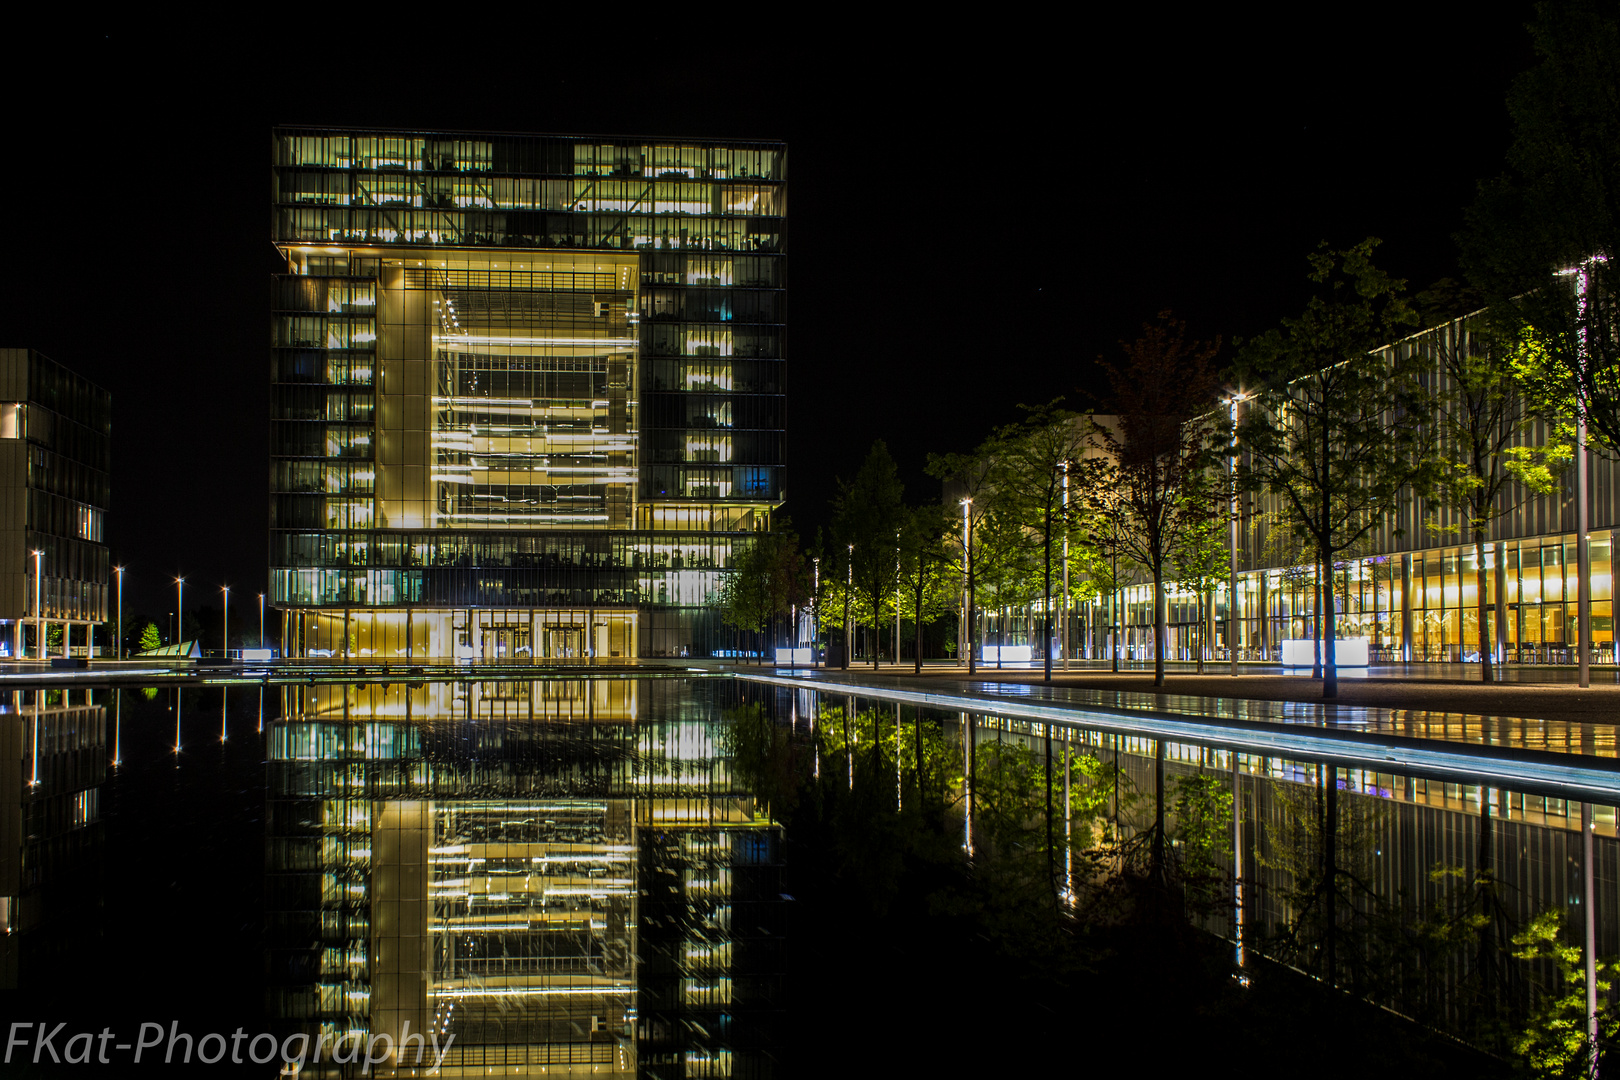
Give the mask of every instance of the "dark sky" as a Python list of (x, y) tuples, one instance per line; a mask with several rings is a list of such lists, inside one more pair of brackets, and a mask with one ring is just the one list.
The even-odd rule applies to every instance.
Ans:
[(826, 501), (878, 437), (888, 440), (915, 501), (937, 492), (920, 471), (927, 451), (968, 449), (1023, 402), (1086, 398), (1094, 359), (1168, 306), (1203, 336), (1249, 336), (1302, 303), (1304, 256), (1315, 244), (1382, 236), (1381, 263), (1419, 288), (1454, 271), (1453, 234), (1478, 179), (1499, 170), (1508, 135), (1502, 93), (1528, 63), (1527, 5), (1333, 5), (1245, 23), (1223, 12), (1191, 22), (1156, 4), (1135, 19), (1084, 8), (1067, 24), (1023, 13), (1012, 34), (922, 14), (915, 25), (836, 20), (757, 25), (745, 9), (717, 9), (715, 29), (591, 20), (430, 27), (408, 19), (389, 33), (336, 20), (265, 27), (263, 47), (120, 22), (27, 41), (11, 84), (1, 345), (36, 347), (113, 391), (115, 434), (111, 547), (129, 567), (129, 606), (166, 612), (176, 571), (188, 574), (188, 605), (227, 582), (249, 602), (265, 582), (268, 409), (268, 129), (273, 123), (367, 124), (497, 130), (784, 138), (790, 142), (788, 510), (806, 533), (825, 517)]

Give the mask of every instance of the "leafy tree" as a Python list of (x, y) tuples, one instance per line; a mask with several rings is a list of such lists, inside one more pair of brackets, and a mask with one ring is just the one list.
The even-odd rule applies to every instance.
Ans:
[(1061, 539), (1065, 521), (1063, 510), (1063, 479), (1066, 466), (1081, 460), (1085, 445), (1079, 416), (1053, 402), (1039, 407), (1020, 406), (1027, 412), (1023, 422), (1005, 427), (998, 432), (996, 454), (990, 466), (991, 479), (1008, 516), (1008, 524), (1018, 523), (1039, 541), (1044, 628), (1041, 651), (1044, 659), (1044, 681), (1052, 681), (1052, 561), (1055, 540), (1061, 555)]
[(1163, 685), (1165, 674), (1165, 583), (1171, 572), (1174, 554), (1189, 533), (1201, 528), (1218, 512), (1216, 499), (1223, 491), (1209, 463), (1207, 449), (1216, 427), (1207, 417), (1218, 385), (1212, 363), (1220, 344), (1189, 341), (1184, 323), (1163, 311), (1134, 342), (1122, 343), (1126, 361), (1121, 365), (1103, 361), (1114, 404), (1118, 429), (1092, 421), (1091, 441), (1105, 456), (1090, 463), (1090, 500), (1096, 510), (1117, 522), (1112, 541), (1151, 576), (1154, 592), (1155, 686)]
[[(1204, 671), (1206, 637), (1210, 619), (1209, 603), (1215, 588), (1229, 577), (1230, 555), (1226, 533), (1228, 519), (1213, 512), (1213, 507), (1206, 506), (1188, 515), (1188, 524), (1181, 532), (1171, 556), (1176, 584), (1198, 596), (1199, 620), (1197, 670), (1201, 675)], [(1205, 485), (1200, 481), (1191, 493), (1192, 497), (1206, 498)]]
[(140, 651), (149, 651), (161, 647), (162, 642), (159, 630), (155, 623), (148, 622), (141, 632), (138, 643)]
[(1492, 682), (1493, 668), (1485, 560), (1485, 537), (1492, 522), (1517, 509), (1525, 498), (1509, 499), (1510, 495), (1528, 493), (1546, 494), (1558, 489), (1558, 476), (1572, 459), (1573, 448), (1557, 434), (1544, 446), (1527, 445), (1535, 421), (1513, 366), (1477, 345), (1485, 327), (1482, 320), (1473, 320), (1471, 325), (1444, 327), (1422, 337), (1418, 346), (1427, 363), (1440, 374), (1440, 389), (1435, 411), (1438, 422), (1440, 471), (1438, 491), (1443, 501), (1456, 509), (1475, 548), (1477, 621), (1483, 682)]
[[(1434, 481), (1435, 467), (1425, 451), (1430, 401), (1420, 382), (1420, 363), (1409, 349), (1374, 351), (1398, 338), (1417, 318), (1403, 295), (1404, 283), (1373, 266), (1372, 254), (1379, 241), (1371, 238), (1338, 253), (1322, 245), (1309, 259), (1314, 292), (1303, 312), (1250, 344), (1239, 361), (1248, 385), (1259, 387), (1238, 426), (1237, 437), (1249, 458), (1237, 471), (1240, 484), (1281, 498), (1293, 526), (1309, 541), (1319, 566), (1326, 568), (1392, 517), (1403, 492), (1427, 493)], [(1323, 697), (1337, 697), (1335, 605), (1323, 604)]]
[[(839, 481), (839, 491), (833, 502), (833, 531), (836, 541), (844, 545), (854, 584), (846, 601), (855, 619), (875, 630), (882, 625), (886, 608), (892, 603), (897, 584), (897, 540), (906, 519), (902, 483), (898, 477), (896, 465), (883, 440), (877, 440), (852, 482)], [(872, 659), (875, 670), (879, 663), (878, 649), (874, 648)]]
[[(736, 569), (727, 578), (721, 593), (719, 605), (722, 619), (737, 628), (757, 634), (774, 629), (779, 619), (787, 615), (795, 605), (802, 605), (807, 595), (804, 559), (798, 548), (797, 538), (782, 522), (776, 531), (754, 535), (738, 557)], [(773, 634), (762, 652), (769, 650), (776, 640)]]
[(1488, 304), (1488, 312), (1506, 341), (1524, 336), (1533, 347), (1521, 372), (1529, 381), (1529, 392), (1543, 411), (1568, 419), (1584, 413), (1594, 438), (1612, 451), (1620, 451), (1620, 324), (1615, 317), (1615, 300), (1620, 297), (1620, 94), (1620, 17), (1612, 4), (1595, 0), (1538, 3), (1530, 31), (1539, 62), (1513, 82), (1506, 99), (1513, 133), (1503, 175), (1481, 184), (1460, 236), (1465, 270)]
[(936, 505), (920, 507), (909, 514), (901, 532), (900, 594), (902, 599), (902, 615), (909, 615), (914, 625), (915, 672), (920, 674), (922, 666), (922, 624), (950, 611), (958, 599), (956, 565), (951, 552), (949, 527), (945, 507)]

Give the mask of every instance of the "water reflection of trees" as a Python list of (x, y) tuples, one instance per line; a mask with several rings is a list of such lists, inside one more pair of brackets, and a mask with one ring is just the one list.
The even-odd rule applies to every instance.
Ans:
[[(1580, 942), (1552, 916), (1525, 921), (1526, 899), (1500, 880), (1492, 862), (1496, 827), (1488, 811), (1432, 848), (1417, 806), (1361, 795), (1332, 767), (1309, 768), (1291, 781), (1231, 772), (1223, 753), (1167, 763), (1162, 742), (1048, 742), (1039, 727), (990, 719), (964, 726), (911, 709), (824, 706), (804, 730), (789, 731), (759, 705), (731, 712), (730, 754), (778, 819), (826, 861), (828, 873), (880, 915), (899, 902), (920, 902), (969, 924), (1007, 954), (1064, 977), (1095, 970), (1101, 956), (1128, 941), (1145, 966), (1180, 965), (1179, 974), (1214, 990), (1237, 974), (1235, 950), (1220, 943), (1241, 933), (1251, 962), (1276, 963), (1497, 1054), (1555, 1074), (1571, 1061), (1568, 1032), (1585, 1014), (1568, 964), (1582, 964)], [(1397, 851), (1430, 858), (1414, 884), (1393, 873)], [(1243, 859), (1234, 859), (1234, 823), (1260, 823), (1238, 829)], [(1232, 871), (1248, 860), (1241, 884)]]

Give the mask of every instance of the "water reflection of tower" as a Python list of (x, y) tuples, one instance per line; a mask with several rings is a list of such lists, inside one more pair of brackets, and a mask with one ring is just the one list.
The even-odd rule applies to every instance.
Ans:
[[(635, 1010), (651, 993), (661, 1020), (677, 1020), (678, 1036), (658, 1035), (659, 1056), (694, 1064), (724, 1061), (734, 1053), (729, 905), (731, 830), (771, 831), (731, 781), (703, 719), (647, 720), (676, 686), (641, 680), (548, 680), (405, 686), (318, 686), (287, 690), (282, 721), (271, 726), (269, 839), (272, 1008), (294, 1027), (315, 1032), (455, 1035), (445, 1070), (628, 1073), (648, 1064)], [(698, 929), (674, 918), (661, 892), (657, 927), (643, 916), (647, 874), (676, 864), (705, 870), (678, 875)], [(708, 1020), (703, 1037), (680, 1018)], [(775, 851), (774, 841), (741, 848)]]
[[(0, 700), (0, 990), (39, 985), (50, 970), (83, 971), (75, 965), (92, 946), (99, 923), (83, 909), (101, 895), (104, 851), (100, 796), (108, 765), (107, 711), (94, 690), (13, 691)], [(52, 924), (73, 926), (73, 933), (40, 933)]]

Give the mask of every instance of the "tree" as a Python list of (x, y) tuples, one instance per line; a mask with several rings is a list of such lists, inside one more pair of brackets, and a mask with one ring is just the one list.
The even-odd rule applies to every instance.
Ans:
[(159, 630), (155, 623), (148, 622), (141, 632), (138, 643), (140, 651), (150, 651), (161, 647), (162, 643)]
[(923, 506), (909, 513), (901, 531), (900, 548), (900, 581), (903, 613), (910, 616), (914, 624), (915, 672), (920, 675), (922, 667), (922, 624), (950, 610), (956, 599), (955, 560), (951, 556), (947, 512), (943, 506)]
[[(1325, 573), (1338, 555), (1393, 518), (1403, 492), (1426, 494), (1433, 486), (1436, 469), (1425, 448), (1430, 400), (1420, 384), (1420, 364), (1411, 350), (1379, 348), (1397, 339), (1417, 318), (1403, 295), (1405, 284), (1373, 266), (1372, 254), (1379, 241), (1371, 238), (1337, 253), (1323, 244), (1309, 258), (1313, 294), (1302, 313), (1251, 343), (1240, 358), (1239, 371), (1255, 391), (1235, 434), (1249, 458), (1237, 471), (1239, 484), (1280, 498), (1296, 530), (1311, 543), (1315, 560)], [(1335, 603), (1323, 604), (1323, 697), (1337, 697)]]
[[(1176, 584), (1198, 596), (1199, 618), (1197, 673), (1204, 673), (1206, 637), (1210, 621), (1209, 601), (1215, 588), (1227, 579), (1230, 562), (1230, 554), (1226, 532), (1228, 520), (1223, 516), (1205, 510), (1188, 515), (1190, 524), (1183, 529), (1171, 554)], [(1192, 497), (1205, 498), (1201, 484)]]
[(1485, 536), (1492, 522), (1518, 508), (1524, 497), (1510, 501), (1509, 496), (1520, 492), (1546, 494), (1558, 488), (1558, 477), (1574, 453), (1566, 441), (1556, 437), (1541, 448), (1525, 444), (1535, 419), (1503, 348), (1479, 348), (1485, 321), (1477, 318), (1469, 323), (1439, 328), (1421, 338), (1418, 348), (1428, 364), (1441, 375), (1436, 409), (1440, 453), (1439, 495), (1460, 515), (1459, 527), (1469, 532), (1475, 551), (1477, 619), (1483, 682), (1492, 682), (1493, 673), (1485, 558)]
[(1038, 407), (1020, 406), (1027, 413), (1023, 422), (1002, 428), (997, 434), (996, 454), (990, 466), (991, 481), (1010, 516), (1039, 541), (1044, 625), (1042, 652), (1044, 659), (1044, 682), (1052, 681), (1052, 613), (1051, 609), (1053, 540), (1060, 540), (1065, 522), (1063, 510), (1063, 479), (1066, 467), (1081, 460), (1085, 445), (1079, 416), (1053, 402)]
[[(721, 592), (719, 605), (722, 620), (739, 629), (757, 634), (774, 630), (777, 619), (786, 614), (796, 605), (802, 604), (807, 594), (804, 561), (795, 536), (782, 521), (776, 531), (754, 535), (738, 556), (735, 571), (727, 577)], [(776, 640), (773, 632), (761, 653), (770, 651)]]
[(1583, 411), (1593, 437), (1613, 451), (1620, 451), (1620, 322), (1615, 319), (1615, 301), (1620, 295), (1620, 94), (1620, 21), (1612, 4), (1594, 0), (1538, 4), (1530, 29), (1538, 63), (1513, 82), (1506, 99), (1513, 130), (1504, 174), (1481, 185), (1459, 238), (1465, 271), (1489, 305), (1488, 313), (1504, 340), (1526, 338), (1537, 361), (1524, 369), (1535, 404), (1550, 414), (1570, 419)]
[[(877, 440), (852, 482), (839, 481), (839, 491), (833, 502), (835, 539), (844, 546), (853, 583), (845, 605), (857, 620), (876, 629), (882, 624), (885, 606), (890, 604), (897, 585), (897, 540), (905, 519), (904, 494), (895, 463), (883, 440)], [(874, 670), (879, 665), (878, 650), (872, 650)]]
[(1222, 490), (1207, 452), (1216, 425), (1208, 417), (1218, 383), (1211, 365), (1220, 345), (1187, 340), (1185, 323), (1162, 311), (1155, 321), (1145, 324), (1140, 339), (1121, 343), (1126, 358), (1123, 366), (1103, 361), (1117, 416), (1118, 430), (1093, 421), (1090, 441), (1105, 454), (1090, 467), (1090, 501), (1100, 513), (1115, 515), (1119, 527), (1114, 537), (1122, 552), (1141, 565), (1151, 577), (1154, 589), (1155, 686), (1162, 686), (1165, 678), (1165, 585), (1173, 554), (1188, 533), (1201, 527), (1217, 512), (1216, 501)]

